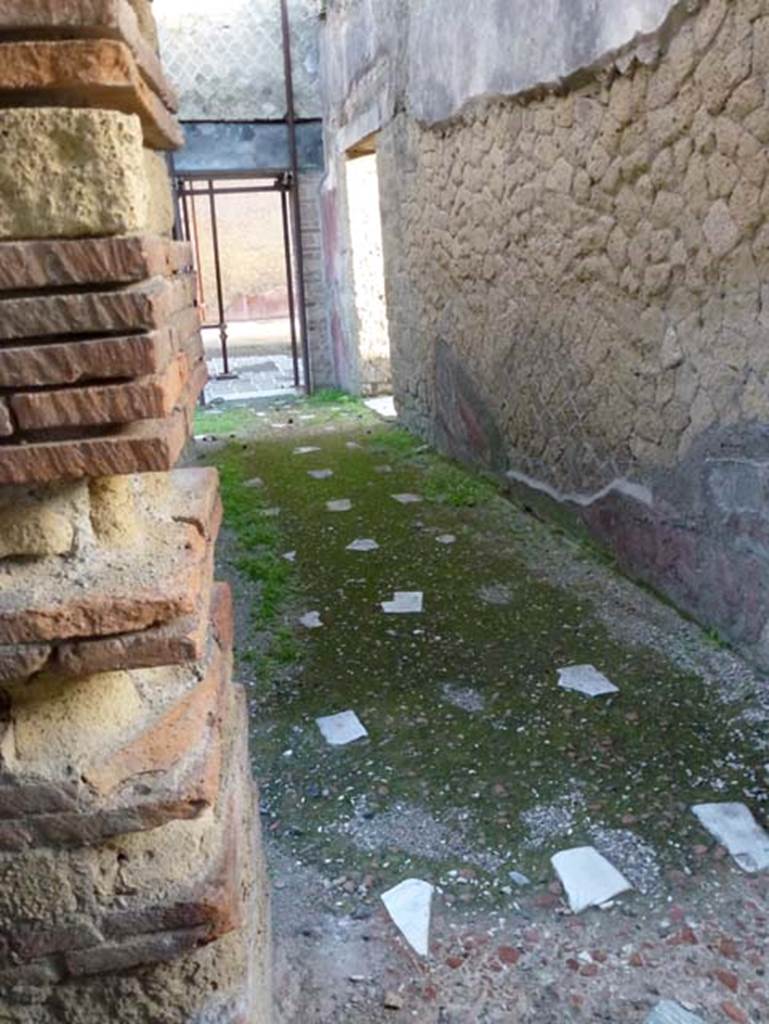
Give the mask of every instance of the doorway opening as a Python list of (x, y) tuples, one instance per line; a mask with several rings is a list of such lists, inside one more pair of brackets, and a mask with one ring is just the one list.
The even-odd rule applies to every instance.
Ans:
[(305, 387), (300, 335), (296, 267), (290, 217), (290, 175), (281, 174), (271, 178), (242, 177), (177, 176), (176, 185), (180, 237), (191, 242), (198, 282), (198, 298), (203, 324), (202, 332), (210, 377), (206, 392), (208, 401), (275, 397), (300, 391)]
[(385, 275), (376, 136), (370, 136), (348, 151), (346, 166), (346, 187), (350, 226), (355, 303), (358, 323), (358, 350), (357, 354), (359, 387), (362, 394), (372, 396), (389, 394), (392, 390), (390, 336), (385, 289)]

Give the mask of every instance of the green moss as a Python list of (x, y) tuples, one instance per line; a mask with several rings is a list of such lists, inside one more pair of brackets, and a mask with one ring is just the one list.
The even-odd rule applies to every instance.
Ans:
[(360, 398), (352, 395), (343, 390), (335, 388), (325, 388), (314, 392), (310, 397), (305, 400), (305, 404), (309, 407), (331, 405), (358, 406), (363, 404)]
[[(690, 867), (689, 849), (704, 837), (688, 807), (692, 802), (751, 798), (761, 790), (762, 760), (754, 728), (745, 722), (742, 702), (727, 704), (696, 674), (683, 672), (657, 650), (623, 646), (611, 637), (587, 601), (568, 589), (551, 586), (530, 571), (521, 553), (535, 544), (560, 545), (564, 558), (574, 556), (567, 544), (511, 505), (487, 502), (492, 486), (431, 454), (406, 432), (381, 426), (367, 436), (351, 414), (347, 428), (306, 438), (322, 450), (312, 456), (294, 456), (298, 437), (256, 440), (218, 452), (227, 519), (241, 541), (243, 572), (264, 584), (264, 607), (254, 614), (259, 624), (275, 623), (271, 652), (261, 663), (253, 741), (266, 804), (280, 842), (333, 873), (374, 870), (385, 881), (397, 880), (407, 868), (437, 880), (451, 867), (472, 865), (495, 893), (512, 867), (539, 879), (549, 877), (549, 856), (564, 845), (591, 841), (593, 826), (631, 830), (655, 849), (662, 866)], [(409, 805), (421, 807), (456, 836), (465, 853), (410, 853), (386, 837), (375, 851), (358, 850), (342, 826), (347, 821), (377, 822), (379, 814)], [(557, 667), (591, 662), (617, 682), (621, 692), (613, 699), (590, 700), (557, 688)], [(353, 708), (369, 729), (370, 741), (339, 750), (324, 746), (313, 719)], [(575, 798), (571, 824), (538, 846), (526, 844), (525, 812), (569, 799)], [(322, 610), (324, 628), (300, 637), (280, 619), (282, 609), (300, 597), (304, 607)], [(424, 615), (387, 618), (379, 606), (396, 589), (425, 591)], [(447, 700), (448, 687), (472, 690), (485, 707), (480, 714), (463, 710)], [(480, 589), (495, 584), (508, 588), (509, 604), (487, 604), (479, 597)], [(403, 507), (390, 496), (406, 490), (432, 495), (434, 503)], [(372, 554), (351, 554), (345, 548), (356, 537), (375, 537), (381, 548)], [(351, 497), (351, 513), (327, 513), (326, 500)], [(296, 548), (300, 581), (278, 554)], [(268, 503), (282, 508), (278, 522), (254, 512)], [(284, 664), (296, 664), (289, 685), (274, 685)], [(309, 480), (307, 469), (333, 468), (330, 480)], [(457, 544), (444, 548), (434, 538), (445, 531), (457, 535)], [(243, 487), (256, 474), (266, 481), (264, 492)], [(394, 468), (388, 475), (374, 472), (384, 453)], [(353, 437), (362, 447), (346, 447)]]
[(233, 531), (236, 541), (234, 564), (243, 578), (253, 584), (255, 596), (250, 612), (251, 625), (257, 633), (274, 627), (265, 649), (260, 652), (249, 647), (242, 656), (263, 674), (268, 673), (277, 665), (287, 665), (296, 660), (299, 652), (292, 630), (277, 623), (296, 589), (296, 579), (292, 565), (281, 557), (282, 545), (281, 531), (275, 519), (265, 514), (268, 506), (262, 489), (248, 486), (248, 480), (255, 475), (249, 471), (250, 460), (242, 445), (232, 444), (212, 455), (209, 460), (218, 467), (226, 523)]
[(205, 409), (198, 407), (195, 414), (193, 431), (194, 435), (213, 435), (219, 437), (225, 437), (231, 434), (243, 434), (249, 432), (255, 426), (255, 414), (251, 408), (242, 406), (224, 406), (220, 411), (209, 408)]
[(395, 427), (380, 427), (371, 438), (371, 447), (373, 451), (386, 455), (393, 459), (411, 459), (423, 445), (419, 439), (404, 429)]
[(427, 499), (437, 503), (449, 505), (456, 508), (477, 506), (487, 502), (497, 495), (497, 488), (487, 480), (480, 476), (471, 473), (458, 466), (442, 460), (436, 460), (426, 471), (423, 492)]

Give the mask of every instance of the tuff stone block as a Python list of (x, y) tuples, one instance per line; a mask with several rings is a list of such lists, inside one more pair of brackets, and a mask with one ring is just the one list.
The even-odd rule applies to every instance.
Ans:
[[(165, 668), (94, 676), (77, 685), (60, 683), (45, 675), (26, 687), (12, 689), (15, 753), (0, 770), (0, 849), (11, 851), (39, 845), (87, 846), (119, 834), (153, 829), (169, 821), (196, 817), (219, 798), (224, 756), (232, 758), (230, 737), (237, 729), (230, 677), (231, 649), (227, 644), (226, 619), (230, 612), (228, 595), (213, 608), (207, 654), (200, 664), (182, 670)], [(88, 744), (75, 743), (78, 727), (86, 715), (108, 717), (110, 729), (94, 730)], [(120, 703), (114, 703), (119, 688), (142, 696), (138, 712), (120, 724)], [(51, 727), (56, 730), (51, 756), (45, 756), (44, 745)], [(71, 761), (82, 775), (82, 784), (71, 781)], [(67, 717), (63, 732), (56, 724), (64, 713)]]
[(65, 555), (71, 551), (75, 540), (75, 530), (71, 521), (49, 505), (29, 502), (18, 507), (0, 507), (0, 557), (39, 557), (47, 555)]
[(43, 488), (9, 488), (0, 490), (0, 559), (10, 557), (41, 557), (49, 555), (68, 555), (72, 549), (80, 531), (86, 522), (88, 500), (86, 487), (76, 484), (54, 485)]
[(145, 144), (156, 149), (175, 149), (183, 145), (184, 137), (177, 121), (140, 75), (134, 55), (124, 42), (103, 40), (7, 42), (0, 47), (0, 103), (5, 106), (40, 106), (107, 109), (137, 115), (141, 122)]
[(165, 504), (144, 513), (143, 544), (132, 552), (128, 564), (124, 552), (95, 544), (83, 547), (75, 558), (43, 558), (30, 563), (12, 563), (0, 577), (0, 644), (39, 643), (117, 634), (140, 630), (195, 613), (210, 546), (217, 535), (221, 519), (221, 506), (217, 491), (217, 476), (214, 470), (194, 469), (171, 473), (171, 492)]
[[(163, 1020), (164, 1024), (188, 1024), (192, 1020), (223, 1020), (247, 1024), (261, 1024), (271, 1019), (269, 919), (263, 860), (260, 853), (258, 822), (253, 799), (246, 796), (247, 808), (237, 829), (244, 840), (238, 899), (243, 926), (209, 942), (209, 926), (197, 926), (203, 944), (190, 949), (184, 941), (185, 930), (190, 941), (192, 929), (124, 936), (107, 939), (109, 953), (101, 963), (107, 968), (122, 965), (124, 969), (104, 973), (65, 975), (59, 958), (54, 955), (0, 970), (0, 984), (36, 985), (36, 1024), (78, 1024), (91, 1020), (119, 1019), (120, 1006), (136, 1006), (146, 1020)], [(139, 954), (139, 962), (151, 958), (151, 963), (144, 962), (140, 971), (129, 969), (131, 948)], [(174, 957), (161, 955), (164, 949), (175, 948)], [(174, 938), (180, 932), (182, 941), (178, 946)], [(104, 932), (108, 931), (108, 920), (104, 920)], [(120, 946), (126, 952), (120, 958)]]
[(141, 233), (151, 227), (150, 183), (147, 174), (140, 121), (137, 116), (103, 110), (47, 108), (0, 109), (0, 136), (3, 140), (3, 173), (0, 179), (0, 239), (91, 236)]
[(145, 148), (143, 153), (144, 173), (147, 190), (147, 216), (144, 230), (165, 236), (171, 236), (175, 222), (173, 192), (167, 162), (164, 154)]
[(10, 408), (6, 399), (0, 397), (0, 437), (5, 437), (14, 433), (15, 428), (13, 420), (10, 412)]
[(229, 740), (216, 802), (191, 818), (171, 818), (153, 828), (117, 834), (106, 840), (58, 850), (25, 850), (0, 854), (0, 878), (16, 887), (2, 899), (0, 925), (1, 965), (42, 958), (52, 953), (64, 954), (69, 975), (110, 972), (169, 958), (162, 953), (170, 945), (175, 958), (183, 947), (174, 938), (188, 937), (187, 949), (214, 941), (243, 924), (249, 883), (253, 875), (252, 827), (253, 823), (252, 784), (246, 768), (247, 737), (242, 714), (243, 693), (232, 689), (227, 734)]

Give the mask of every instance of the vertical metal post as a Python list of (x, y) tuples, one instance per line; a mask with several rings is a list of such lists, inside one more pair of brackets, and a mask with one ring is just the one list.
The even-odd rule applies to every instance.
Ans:
[(187, 196), (185, 180), (183, 178), (179, 180), (179, 198), (182, 208), (184, 229), (185, 241), (190, 241), (190, 231), (189, 212), (187, 202)]
[(299, 387), (300, 383), (299, 357), (296, 327), (296, 317), (290, 232), (287, 196), (287, 189), (284, 181), (281, 186), (280, 198), (281, 202), (287, 285), (290, 323), (292, 355), (294, 372), (294, 381), (295, 387)]
[(183, 227), (181, 215), (181, 188), (183, 184), (182, 179), (176, 175), (173, 153), (166, 153), (166, 163), (170, 180), (173, 184), (174, 212), (173, 239), (178, 240), (183, 240)]
[(224, 297), (221, 268), (215, 194), (212, 180), (208, 180), (212, 236), (219, 317), (219, 327), (223, 365), (223, 372), (222, 377), (230, 377), (229, 361), (227, 345), (227, 327), (225, 319)]
[(301, 207), (299, 189), (299, 165), (296, 128), (291, 47), (291, 34), (287, 0), (280, 0), (286, 100), (286, 117), (288, 130), (291, 176), (292, 221), (296, 267), (297, 296), (302, 343), (302, 355), (304, 375), (304, 388), (309, 395), (313, 389), (310, 372), (309, 345), (302, 233)]
[(197, 272), (196, 275), (196, 283), (198, 299), (198, 304), (202, 309), (205, 305), (205, 290), (204, 277), (202, 271), (202, 263), (200, 257), (200, 238), (198, 224), (196, 195), (195, 197), (194, 188), (191, 191), (190, 201), (192, 229), (192, 239), (194, 259)]

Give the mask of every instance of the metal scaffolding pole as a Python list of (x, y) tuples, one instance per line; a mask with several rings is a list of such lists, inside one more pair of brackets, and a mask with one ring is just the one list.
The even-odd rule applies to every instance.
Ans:
[(298, 307), (300, 327), (305, 390), (309, 395), (312, 390), (310, 370), (309, 347), (302, 231), (301, 206), (299, 188), (299, 166), (294, 95), (290, 24), (287, 0), (280, 0), (286, 100), (286, 117), (288, 133), (291, 179), (292, 226), (293, 230), (296, 271), (296, 298)]
[(291, 246), (287, 190), (283, 189), (281, 193), (281, 202), (284, 245), (289, 311), (292, 355), (295, 387), (299, 387), (301, 381), (299, 365), (298, 341), (296, 327), (296, 317)]

